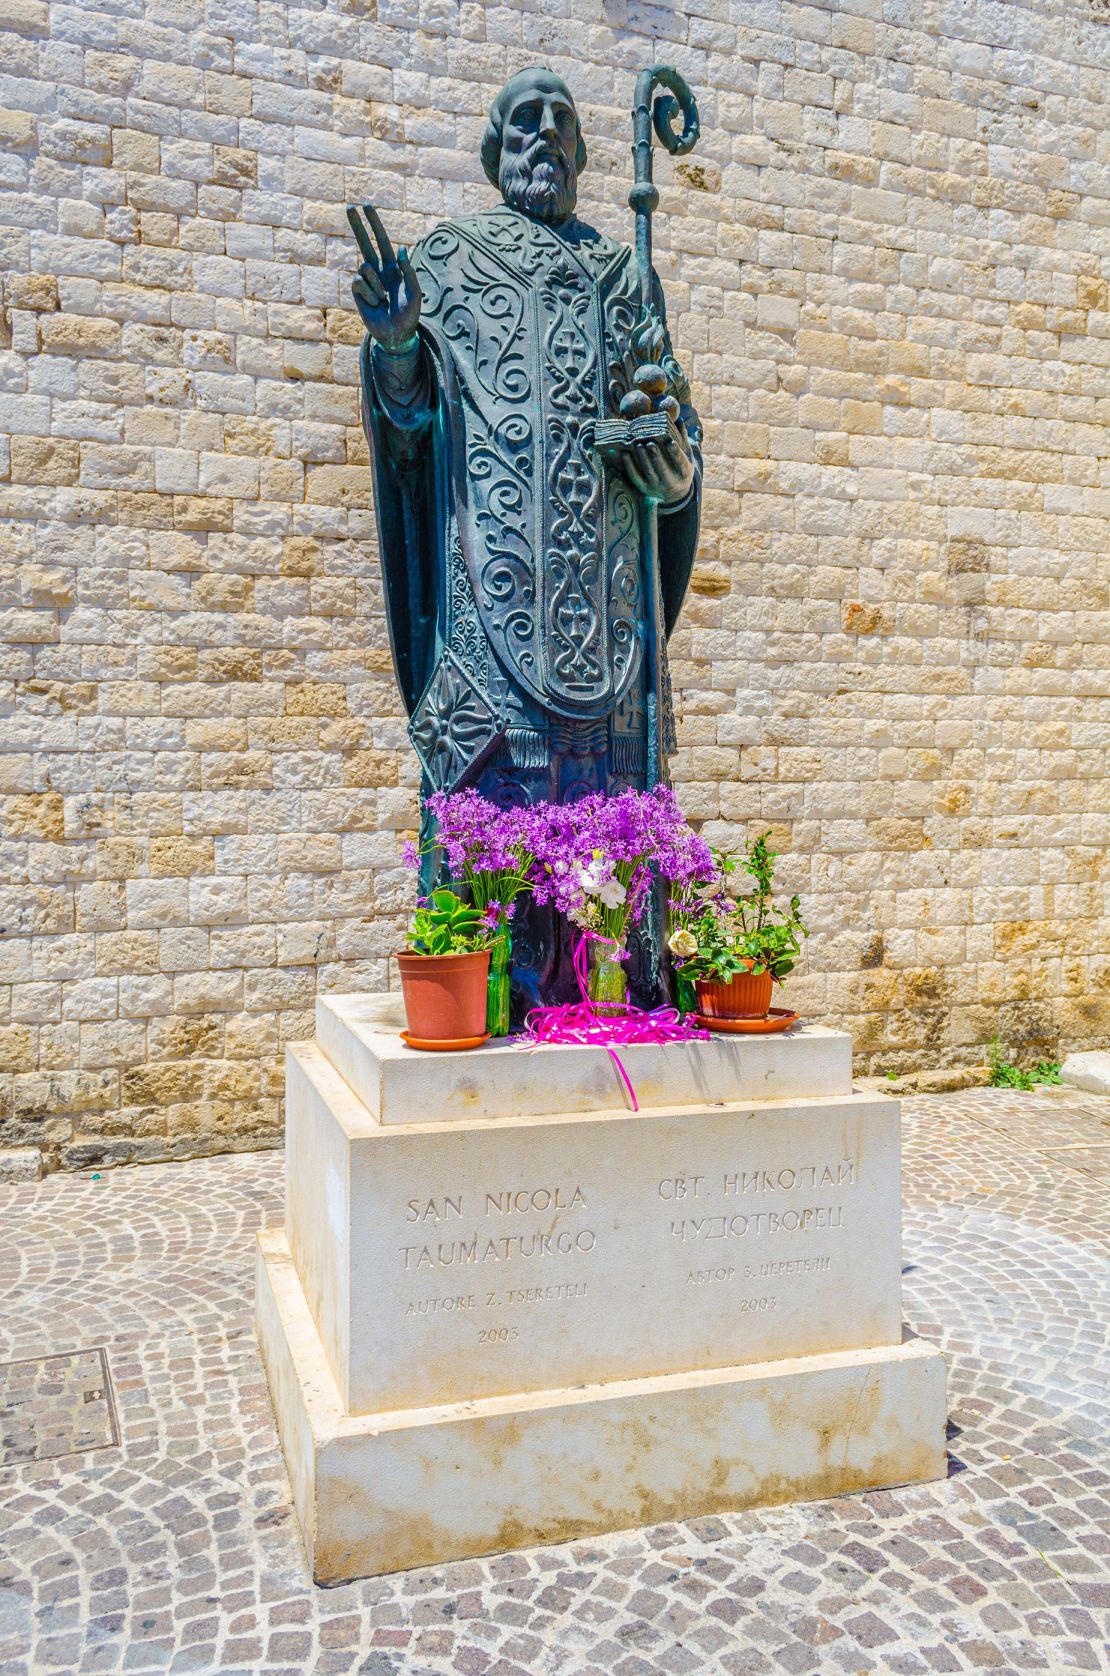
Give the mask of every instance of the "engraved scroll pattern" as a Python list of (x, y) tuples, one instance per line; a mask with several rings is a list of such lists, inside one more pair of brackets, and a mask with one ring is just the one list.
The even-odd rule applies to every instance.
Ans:
[(601, 532), (602, 477), (591, 451), (592, 423), (588, 416), (596, 378), (596, 353), (588, 338), (591, 297), (580, 271), (564, 259), (551, 268), (540, 291), (548, 321), (544, 342), (544, 371), (548, 386), (548, 485), (551, 513), (546, 542), (544, 627), (547, 682), (558, 696), (580, 702), (605, 696), (611, 686), (606, 655), (606, 609)]
[[(595, 235), (588, 248), (569, 247), (548, 229), (505, 211), (439, 227), (421, 245), (415, 259), (425, 297), (423, 320), (440, 345), (445, 374), (454, 387), (465, 494), (459, 496), (459, 530), (479, 619), (506, 670), (515, 670), (525, 689), (557, 711), (596, 711), (622, 690), (639, 659), (637, 627), (642, 611), (638, 571), (638, 534), (616, 510), (592, 446), (593, 420), (605, 408), (614, 350), (632, 320), (632, 284), (627, 271), (604, 288), (599, 319), (596, 286), (621, 253), (612, 242)], [(533, 330), (530, 297), (536, 298), (540, 339)]]
[(499, 641), (509, 662), (529, 684), (537, 683), (535, 553), (532, 539), (534, 430), (527, 411), (533, 387), (528, 365), (524, 291), (518, 280), (453, 227), (441, 227), (421, 245), (419, 273), (425, 296), (423, 318), (453, 351), (464, 418), (465, 473), (472, 493), (472, 526), (479, 539), (474, 578), (476, 606), (490, 636)]

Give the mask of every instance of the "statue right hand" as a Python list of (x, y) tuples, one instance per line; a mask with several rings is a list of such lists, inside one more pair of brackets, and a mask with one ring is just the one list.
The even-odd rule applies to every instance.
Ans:
[(396, 255), (381, 220), (371, 203), (363, 206), (365, 224), (354, 207), (348, 208), (347, 216), (364, 259), (351, 285), (355, 304), (370, 336), (388, 352), (402, 350), (415, 342), (422, 298), (418, 281), (404, 245)]

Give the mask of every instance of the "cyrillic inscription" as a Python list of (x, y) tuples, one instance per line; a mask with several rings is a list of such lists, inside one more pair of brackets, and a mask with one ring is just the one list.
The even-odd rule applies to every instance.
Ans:
[(759, 1269), (759, 1273), (762, 1278), (830, 1272), (831, 1264), (830, 1256), (772, 1260), (762, 1263)]
[(726, 1173), (723, 1179), (723, 1191), (725, 1197), (829, 1186), (850, 1186), (855, 1184), (855, 1164), (846, 1159), (836, 1164), (812, 1164), (769, 1171), (765, 1169)]
[[(719, 1178), (685, 1173), (658, 1181), (658, 1197), (668, 1204), (698, 1202), (700, 1214), (671, 1218), (670, 1237), (684, 1243), (836, 1230), (844, 1228), (844, 1205), (827, 1203), (791, 1208), (714, 1214), (700, 1207), (719, 1195), (727, 1199), (799, 1192), (821, 1188), (855, 1188), (857, 1168), (851, 1159), (779, 1167), (726, 1172)], [(760, 1272), (822, 1272), (799, 1267), (795, 1270), (765, 1270)]]
[(819, 1206), (795, 1210), (740, 1213), (729, 1216), (720, 1215), (672, 1220), (670, 1227), (672, 1237), (682, 1241), (742, 1238), (750, 1235), (790, 1233), (811, 1229), (826, 1230), (843, 1228), (843, 1206)]

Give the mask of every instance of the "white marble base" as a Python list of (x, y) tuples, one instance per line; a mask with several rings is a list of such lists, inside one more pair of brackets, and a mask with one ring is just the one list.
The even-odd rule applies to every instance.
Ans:
[[(418, 1052), (405, 1046), (398, 1033), (405, 1021), (400, 996), (356, 994), (320, 996), (316, 1011), (316, 1040), (322, 1052), (341, 1074), (372, 1118), (382, 1124), (445, 1123), (625, 1108), (628, 1103), (612, 1059), (601, 1047), (551, 1046), (533, 1050), (501, 1041), (463, 1053)], [(622, 1048), (619, 1054), (634, 1086), (640, 1110), (849, 1094), (852, 1088), (851, 1037), (822, 1026), (799, 1024), (786, 1033), (767, 1036), (716, 1035), (708, 1041)]]
[(805, 1027), (779, 1036), (620, 1050), (642, 1104), (630, 1110), (604, 1049), (497, 1047), (466, 1053), (414, 1054), (394, 1034), (391, 997), (323, 997), (317, 1041), (289, 1049), (286, 1091), (286, 1229), (261, 1235), (256, 1322), (295, 1502), (316, 1577), (324, 1583), (701, 1513), (930, 1479), (944, 1474), (944, 1363), (929, 1345), (902, 1341), (899, 1106), (884, 1093), (852, 1089), (848, 1037)]
[(666, 1520), (933, 1479), (945, 1471), (943, 1363), (938, 1351), (918, 1340), (890, 1347), (507, 1396), (352, 1418), (345, 1413), (283, 1234), (275, 1229), (259, 1236), (257, 1327), (299, 1518), (316, 1581), (325, 1584)]
[(286, 1105), (287, 1237), (345, 1407), (351, 1414), (701, 1369), (899, 1343), (901, 1338), (899, 1107), (875, 1091), (756, 1103), (400, 1125), (376, 1124), (319, 1048), (308, 1044), (288, 1051)]

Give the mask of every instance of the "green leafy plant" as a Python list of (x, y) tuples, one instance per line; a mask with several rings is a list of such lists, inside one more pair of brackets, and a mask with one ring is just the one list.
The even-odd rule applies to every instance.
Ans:
[(409, 930), (408, 939), (411, 949), (418, 954), (441, 955), (477, 952), (491, 947), (492, 937), (487, 916), (477, 907), (464, 902), (452, 889), (438, 888), (416, 908)]
[(989, 1086), (1029, 1091), (1038, 1085), (1061, 1084), (1059, 1061), (1041, 1059), (1027, 1072), (1009, 1061), (1006, 1048), (997, 1032), (988, 1045)]
[[(801, 917), (799, 896), (791, 897), (788, 908), (776, 907), (773, 898), (774, 864), (779, 853), (769, 849), (769, 832), (754, 840), (742, 856), (714, 850), (721, 881), (715, 894), (700, 893), (688, 902), (678, 904), (670, 944), (681, 977), (726, 983), (743, 971), (758, 975), (767, 971), (780, 983), (795, 966), (807, 929)], [(727, 893), (727, 880), (739, 872), (754, 881), (754, 887), (734, 898)]]

